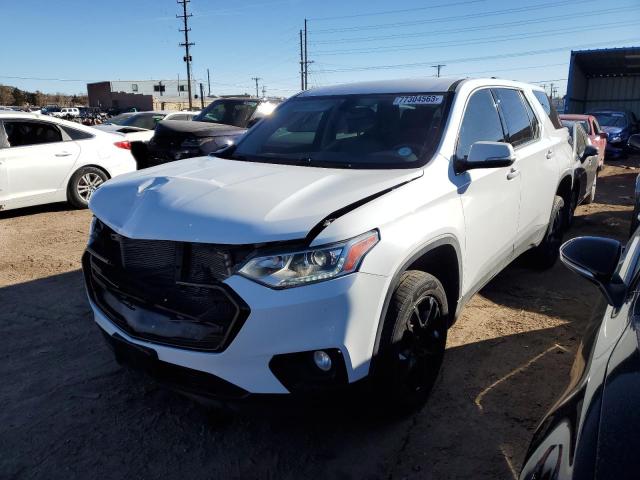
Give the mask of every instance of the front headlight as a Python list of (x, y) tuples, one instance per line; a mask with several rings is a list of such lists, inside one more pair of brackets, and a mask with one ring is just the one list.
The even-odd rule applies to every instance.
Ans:
[(318, 247), (300, 251), (274, 254), (267, 256), (262, 256), (251, 259), (238, 271), (241, 275), (273, 288), (289, 288), (330, 279), (351, 273), (357, 270), (366, 254), (379, 242), (379, 236), (377, 231), (371, 231), (346, 241), (330, 245)]

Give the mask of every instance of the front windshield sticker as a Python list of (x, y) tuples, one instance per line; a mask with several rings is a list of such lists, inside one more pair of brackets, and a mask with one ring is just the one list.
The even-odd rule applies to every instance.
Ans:
[(393, 104), (396, 105), (434, 105), (442, 103), (443, 99), (443, 95), (413, 95), (411, 96), (400, 96), (395, 98)]

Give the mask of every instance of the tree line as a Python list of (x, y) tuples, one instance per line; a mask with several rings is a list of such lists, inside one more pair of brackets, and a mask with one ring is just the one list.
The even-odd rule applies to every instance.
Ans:
[(25, 91), (12, 86), (0, 85), (0, 105), (9, 106), (36, 106), (41, 107), (46, 105), (71, 106), (79, 106), (88, 104), (88, 100), (86, 95), (68, 95), (60, 93), (48, 94), (37, 90), (34, 92)]

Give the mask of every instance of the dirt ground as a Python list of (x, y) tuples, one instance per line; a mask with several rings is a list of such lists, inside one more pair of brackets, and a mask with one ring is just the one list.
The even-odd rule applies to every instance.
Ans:
[[(232, 414), (204, 408), (118, 366), (93, 323), (85, 297), (80, 270), (80, 256), (86, 242), (90, 213), (54, 205), (0, 213), (0, 478), (337, 478), (508, 479), (516, 477), (535, 425), (566, 384), (572, 359), (587, 319), (599, 296), (595, 288), (557, 264), (552, 270), (538, 273), (517, 265), (509, 267), (473, 298), (451, 331), (443, 373), (425, 409), (408, 418), (389, 422), (335, 411), (328, 414), (292, 415), (265, 410), (260, 414)], [(612, 162), (602, 171), (595, 204), (579, 208), (570, 236), (589, 234), (612, 236), (624, 240), (628, 235), (633, 186), (640, 158)]]

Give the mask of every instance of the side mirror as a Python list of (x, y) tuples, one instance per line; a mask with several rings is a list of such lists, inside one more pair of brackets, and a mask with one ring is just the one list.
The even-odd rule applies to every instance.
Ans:
[(639, 150), (640, 150), (640, 134), (634, 134), (629, 137), (628, 142), (628, 146), (634, 149)]
[(606, 139), (604, 140), (608, 139), (608, 136), (606, 132), (601, 132), (597, 135), (602, 139)]
[(581, 161), (583, 162), (589, 157), (598, 155), (598, 151), (597, 148), (591, 145), (587, 145), (585, 148), (581, 157)]
[(619, 241), (607, 238), (586, 236), (575, 238), (564, 243), (560, 249), (560, 259), (566, 267), (595, 284), (604, 295), (611, 306), (619, 308), (623, 303), (627, 287), (616, 271), (622, 252), (622, 246)]
[(456, 158), (454, 162), (454, 168), (456, 173), (461, 173), (468, 170), (482, 168), (498, 168), (510, 166), (515, 162), (515, 154), (511, 144), (499, 142), (479, 141), (472, 144), (468, 155), (466, 159), (460, 159)]

